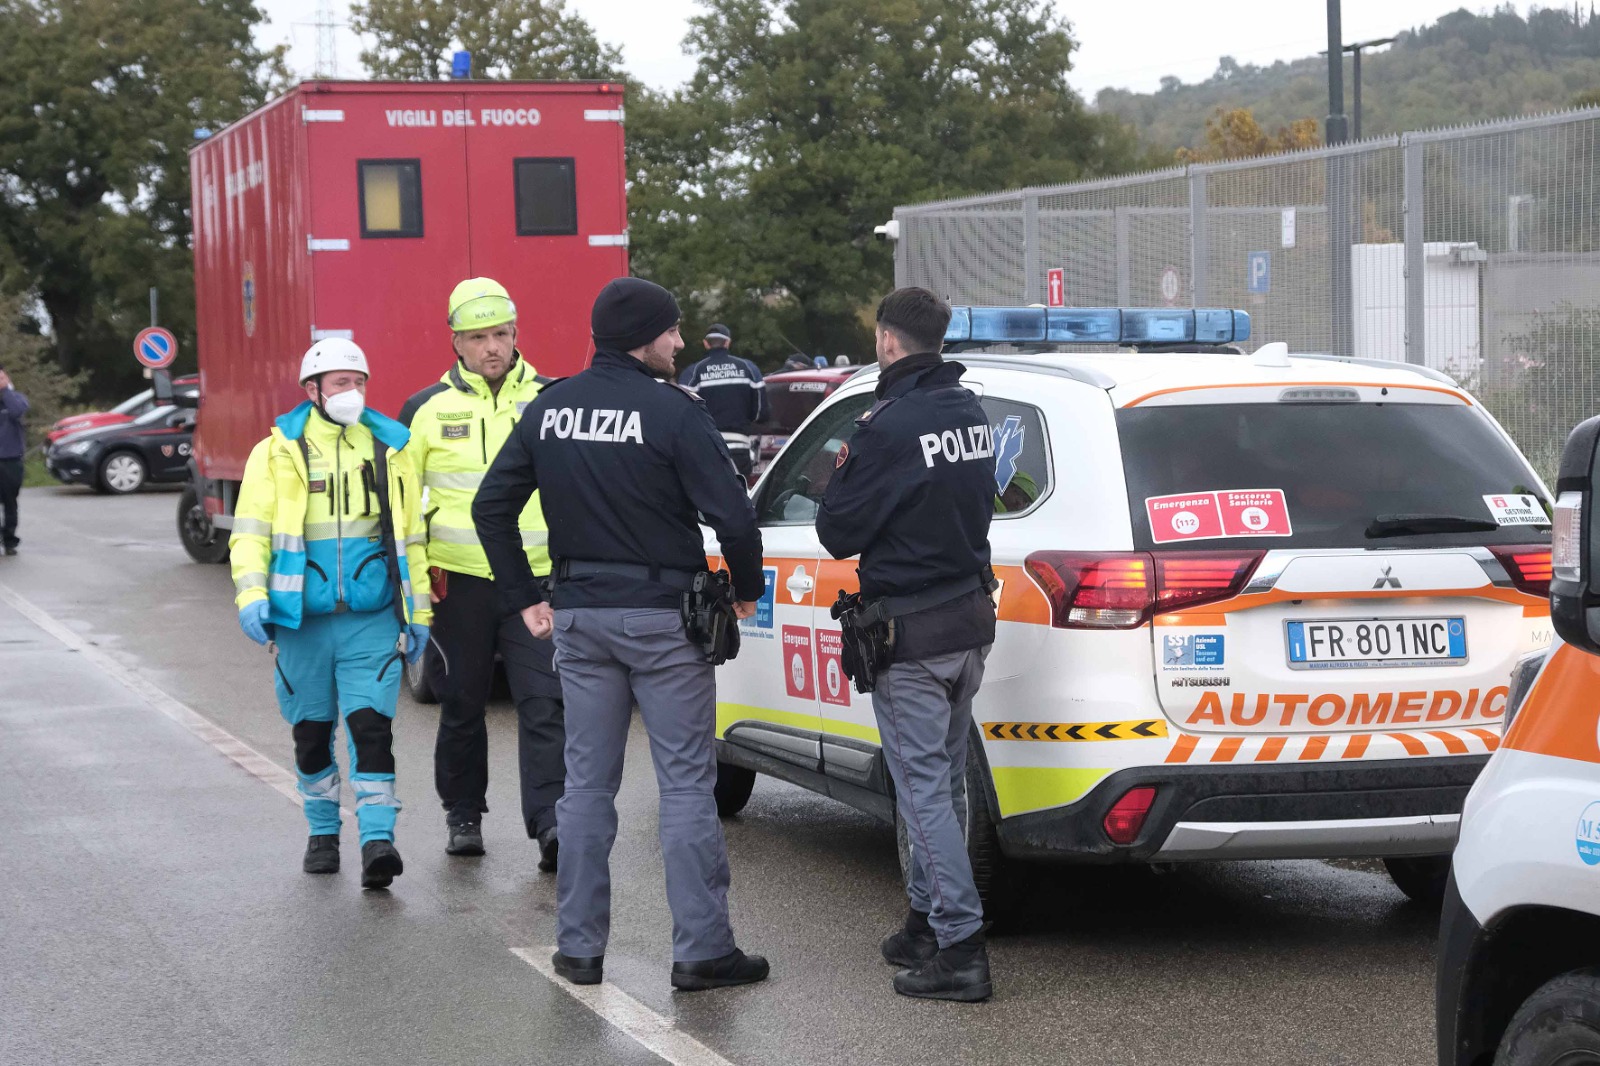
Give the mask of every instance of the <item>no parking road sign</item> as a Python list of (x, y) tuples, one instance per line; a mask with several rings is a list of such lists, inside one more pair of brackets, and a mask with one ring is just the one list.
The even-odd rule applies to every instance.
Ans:
[(135, 338), (133, 348), (136, 359), (144, 366), (151, 369), (164, 369), (174, 362), (177, 352), (177, 343), (172, 333), (161, 327), (152, 326), (144, 329)]

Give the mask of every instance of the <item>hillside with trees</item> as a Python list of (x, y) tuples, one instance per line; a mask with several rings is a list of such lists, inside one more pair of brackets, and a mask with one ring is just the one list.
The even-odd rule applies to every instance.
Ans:
[[(1369, 137), (1600, 104), (1600, 21), (1591, 9), (1536, 9), (1524, 16), (1508, 5), (1482, 15), (1460, 9), (1425, 27), (1404, 31), (1389, 49), (1367, 54), (1363, 60), (1363, 135)], [(1169, 76), (1156, 93), (1143, 94), (1114, 89), (1101, 90), (1096, 100), (1098, 110), (1133, 125), (1144, 144), (1159, 152), (1207, 148), (1207, 122), (1222, 112), (1248, 107), (1262, 129), (1286, 128), (1302, 118), (1321, 120), (1327, 111), (1327, 61), (1318, 55), (1261, 66), (1240, 63), (1225, 55), (1211, 79), (1189, 85)], [(1347, 109), (1350, 90), (1347, 58)]]

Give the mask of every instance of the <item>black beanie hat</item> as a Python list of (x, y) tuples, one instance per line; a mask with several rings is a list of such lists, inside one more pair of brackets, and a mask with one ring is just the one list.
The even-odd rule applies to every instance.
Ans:
[(680, 321), (681, 313), (675, 298), (667, 289), (641, 278), (624, 277), (612, 280), (602, 289), (593, 306), (591, 318), (591, 330), (596, 346), (626, 352), (648, 344)]

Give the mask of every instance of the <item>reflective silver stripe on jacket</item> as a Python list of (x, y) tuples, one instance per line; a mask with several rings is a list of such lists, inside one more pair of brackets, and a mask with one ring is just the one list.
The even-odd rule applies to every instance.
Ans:
[(413, 612), (425, 610), (431, 610), (432, 605), (430, 596), (424, 595), (412, 596), (412, 608)]
[[(436, 519), (430, 530), (430, 539), (441, 543), (479, 546), (481, 543), (474, 529), (465, 530), (440, 524)], [(548, 542), (548, 530), (521, 530), (521, 542), (524, 547), (545, 547)]]
[(303, 537), (285, 533), (274, 533), (271, 538), (271, 546), (274, 551), (282, 550), (304, 552), (306, 543)]
[(407, 537), (404, 542), (404, 546), (407, 547), (426, 544), (428, 538), (426, 534), (414, 534)]
[(469, 490), (476, 491), (484, 477), (484, 471), (458, 472), (444, 472), (429, 470), (424, 473), (423, 483), (425, 487)]
[(346, 538), (362, 538), (377, 535), (380, 528), (379, 519), (375, 517), (353, 517), (344, 519), (342, 523), (331, 521), (307, 523), (305, 527), (305, 540), (321, 540), (334, 539), (342, 536)]
[(266, 588), (268, 581), (267, 574), (259, 572), (249, 572), (239, 575), (234, 582), (236, 590), (241, 593), (252, 590)]
[(294, 575), (272, 574), (267, 585), (270, 591), (283, 592), (302, 592), (304, 583), (303, 575)]
[(238, 516), (233, 517), (232, 532), (236, 534), (259, 536), (270, 536), (272, 532), (270, 521)]

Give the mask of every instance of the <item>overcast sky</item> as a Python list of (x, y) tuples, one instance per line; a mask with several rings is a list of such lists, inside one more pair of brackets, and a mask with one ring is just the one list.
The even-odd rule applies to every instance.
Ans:
[[(1246, 63), (1263, 64), (1310, 55), (1326, 47), (1326, 3), (1317, 0), (1054, 0), (1058, 11), (1071, 21), (1080, 47), (1069, 81), (1088, 98), (1107, 85), (1150, 92), (1167, 73), (1191, 82), (1209, 77), (1224, 54)], [(621, 47), (628, 70), (650, 85), (664, 89), (679, 85), (694, 69), (679, 47), (689, 17), (700, 10), (695, 0), (568, 0), (568, 8), (582, 14), (595, 28), (601, 39)], [(1343, 34), (1346, 42), (1391, 36), (1463, 6), (1476, 10), (1489, 7), (1488, 3), (1439, 0), (1343, 0)], [(258, 0), (272, 19), (261, 35), (264, 44), (291, 43), (290, 66), (299, 75), (311, 75), (316, 62), (318, 0)], [(339, 75), (360, 76), (359, 43), (349, 28), (337, 29)], [(347, 0), (333, 0), (336, 21), (348, 19)], [(1515, 6), (1525, 13), (1532, 4), (1521, 0)]]

